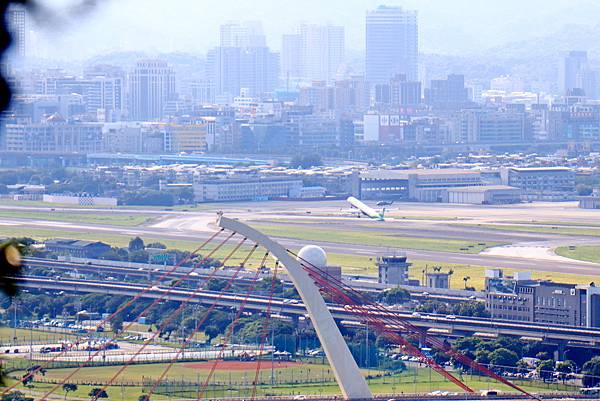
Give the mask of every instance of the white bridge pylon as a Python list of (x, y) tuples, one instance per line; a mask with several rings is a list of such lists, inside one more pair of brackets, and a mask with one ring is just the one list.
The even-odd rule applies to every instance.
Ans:
[(335, 377), (345, 399), (350, 400), (358, 400), (373, 399), (372, 394), (332, 316), (318, 288), (312, 279), (297, 260), (290, 255), (285, 248), (265, 235), (243, 223), (219, 215), (217, 222), (219, 227), (239, 234), (264, 247), (277, 260), (284, 265), (307, 310)]

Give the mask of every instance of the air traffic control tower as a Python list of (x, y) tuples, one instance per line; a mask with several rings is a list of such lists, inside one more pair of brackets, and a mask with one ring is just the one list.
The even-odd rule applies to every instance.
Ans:
[(404, 254), (396, 254), (392, 255), (377, 256), (377, 263), (379, 274), (379, 283), (397, 285), (405, 285), (409, 284), (409, 275), (408, 270), (411, 264), (407, 262), (407, 256)]

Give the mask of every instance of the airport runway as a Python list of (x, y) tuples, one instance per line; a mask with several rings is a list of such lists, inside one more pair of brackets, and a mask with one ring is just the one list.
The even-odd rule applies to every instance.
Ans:
[[(465, 254), (446, 252), (419, 250), (403, 250), (411, 260), (424, 260), (439, 263), (448, 263), (500, 268), (510, 268), (550, 272), (559, 272), (586, 275), (600, 275), (600, 264), (572, 260), (568, 259), (560, 260), (526, 258), (487, 254)], [(0, 225), (8, 225), (44, 229), (55, 229), (63, 231), (103, 233), (116, 235), (137, 236), (160, 239), (165, 238), (200, 242), (212, 234), (211, 230), (196, 231), (180, 230), (164, 227), (124, 227), (37, 220), (0, 218)], [(318, 242), (329, 253), (357, 255), (373, 257), (379, 254), (393, 251), (388, 247), (383, 247), (355, 244), (344, 244), (328, 242)], [(522, 243), (543, 247), (562, 243), (566, 240), (573, 244), (598, 243), (600, 240), (594, 237), (576, 238), (561, 236), (554, 236), (554, 241), (546, 238), (533, 238), (534, 241)], [(288, 247), (297, 249), (307, 244), (307, 241), (289, 238), (278, 238), (279, 242)], [(203, 217), (208, 221), (212, 213), (208, 213)], [(489, 240), (481, 234), (478, 240)]]

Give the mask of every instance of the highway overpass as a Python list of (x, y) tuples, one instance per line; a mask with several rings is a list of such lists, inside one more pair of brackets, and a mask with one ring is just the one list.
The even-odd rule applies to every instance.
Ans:
[[(51, 259), (33, 258), (28, 258), (24, 260), (24, 269), (39, 268), (53, 270), (58, 273), (66, 272), (72, 276), (91, 274), (101, 274), (107, 277), (121, 278), (125, 281), (133, 278), (154, 280), (173, 267), (168, 265), (126, 262), (120, 262), (92, 259), (83, 259), (76, 261), (59, 261)], [(484, 293), (471, 291), (427, 288), (410, 286), (401, 286), (409, 291), (415, 299), (426, 298), (451, 303), (466, 301), (474, 297), (480, 301), (485, 301)], [(378, 293), (384, 289), (396, 287), (393, 285), (377, 283), (375, 276), (353, 275), (344, 275), (342, 281), (347, 285), (357, 290)], [(196, 269), (181, 267), (169, 274), (169, 280), (178, 279), (185, 277), (186, 281), (196, 282), (200, 283), (211, 276), (212, 271), (207, 269)], [(250, 284), (255, 276), (256, 271), (241, 269), (235, 279), (235, 283), (242, 286)], [(218, 270), (213, 277), (223, 279), (230, 279), (237, 270), (238, 266)], [(291, 282), (284, 271), (277, 275), (287, 286), (292, 287)], [(271, 272), (264, 272), (259, 277), (267, 278), (271, 276)], [(193, 269), (194, 275), (188, 275)]]
[[(523, 322), (516, 322), (493, 319), (447, 316), (428, 314), (415, 315), (410, 312), (398, 311), (391, 311), (387, 314), (377, 311), (371, 311), (374, 316), (386, 318), (386, 316), (405, 319), (414, 325), (433, 334), (444, 337), (453, 337), (476, 336), (484, 338), (495, 338), (499, 336), (510, 336), (533, 341), (542, 341), (558, 345), (559, 349), (567, 346), (578, 347), (600, 347), (600, 328), (575, 327)], [(114, 295), (134, 296), (147, 289), (147, 285), (113, 281), (93, 281), (89, 280), (40, 277), (19, 277), (18, 284), (23, 288), (84, 293), (96, 293)], [(214, 302), (223, 307), (238, 307), (246, 299), (244, 294), (225, 293), (179, 288), (159, 287), (155, 286), (142, 295), (146, 298), (160, 298), (176, 301), (184, 301), (190, 298), (191, 303), (210, 304)], [(306, 316), (306, 311), (301, 301), (277, 298), (273, 298), (271, 309), (272, 313), (293, 317)], [(360, 324), (360, 317), (340, 305), (330, 304), (328, 306), (334, 318), (347, 324)], [(269, 303), (268, 297), (252, 295), (246, 302), (245, 311), (265, 311)]]

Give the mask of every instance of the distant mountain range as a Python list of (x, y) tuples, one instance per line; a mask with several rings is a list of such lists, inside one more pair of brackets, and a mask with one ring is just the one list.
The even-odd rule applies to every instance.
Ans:
[(551, 86), (557, 81), (558, 66), (563, 52), (570, 50), (584, 50), (588, 51), (591, 64), (600, 69), (600, 24), (596, 25), (567, 24), (554, 33), (526, 40), (510, 42), (504, 45), (483, 49), (459, 56), (453, 56), (429, 54), (423, 54), (421, 58), (423, 63), (426, 67), (428, 79), (433, 79), (444, 76), (448, 73), (457, 72), (464, 73), (469, 79), (479, 79), (487, 81), (500, 75), (516, 75), (531, 83), (531, 91), (549, 91), (555, 89)]

